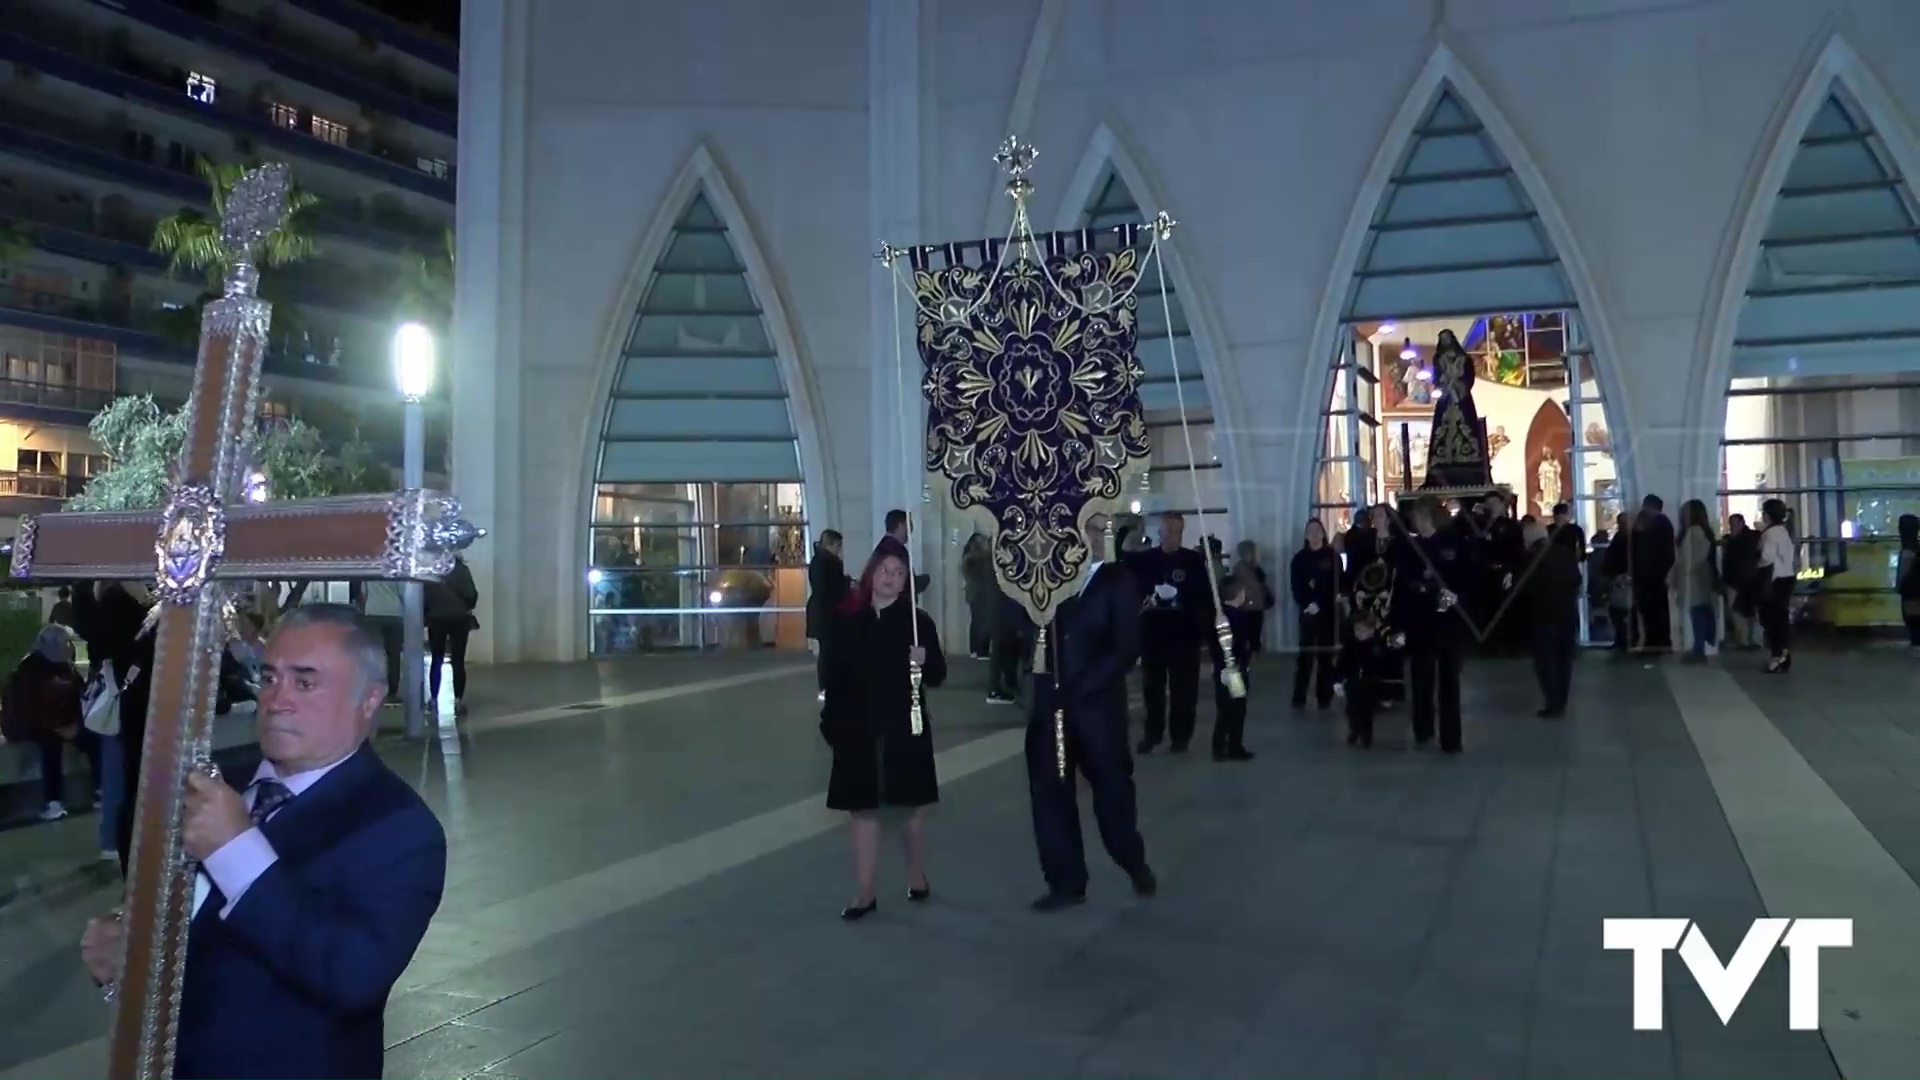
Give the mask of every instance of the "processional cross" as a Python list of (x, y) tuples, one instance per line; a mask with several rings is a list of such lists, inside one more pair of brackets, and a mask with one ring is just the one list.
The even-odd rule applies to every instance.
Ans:
[(452, 553), (480, 536), (450, 497), (424, 490), (295, 501), (234, 504), (248, 478), (271, 305), (258, 298), (254, 249), (283, 216), (289, 183), (286, 165), (272, 165), (246, 172), (227, 199), (220, 230), (230, 265), (223, 296), (205, 306), (185, 439), (164, 509), (156, 512), (56, 513), (22, 518), (12, 551), (12, 577), (37, 580), (152, 579), (157, 597), (148, 627), (158, 633), (127, 886), (125, 971), (116, 989), (108, 1076), (116, 1078), (163, 1078), (171, 1075), (196, 869), (183, 852), (180, 831), (187, 773), (208, 768), (220, 655), (228, 638), (233, 602), (222, 579), (333, 580), (368, 578), (435, 580), (452, 567)]

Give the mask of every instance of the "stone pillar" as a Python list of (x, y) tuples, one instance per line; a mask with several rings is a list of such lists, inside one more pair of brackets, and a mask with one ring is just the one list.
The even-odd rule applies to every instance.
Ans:
[(481, 597), (480, 626), (471, 641), (472, 659), (480, 664), (521, 659), (525, 637), (519, 598), (529, 582), (522, 543), (520, 388), (523, 302), (522, 276), (525, 251), (528, 0), (469, 0), (462, 12), (456, 227), (456, 277), (453, 336), (445, 361), (452, 392), (453, 427), (452, 490), (463, 502), (467, 516), (490, 531), (467, 556)]

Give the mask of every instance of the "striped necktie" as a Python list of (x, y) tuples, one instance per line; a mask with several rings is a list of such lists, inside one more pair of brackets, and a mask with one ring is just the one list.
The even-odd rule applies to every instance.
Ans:
[(255, 827), (263, 826), (271, 815), (294, 797), (294, 793), (284, 784), (274, 778), (264, 778), (253, 783), (254, 799), (251, 811), (251, 819)]

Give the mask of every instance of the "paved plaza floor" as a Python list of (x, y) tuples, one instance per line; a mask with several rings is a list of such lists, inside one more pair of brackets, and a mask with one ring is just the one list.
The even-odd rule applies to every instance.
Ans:
[[(1914, 1075), (1920, 1061), (1920, 825), (1920, 665), (1892, 650), (1807, 651), (1789, 678), (1762, 678), (1746, 653), (1707, 667), (1583, 656), (1571, 718), (1541, 722), (1524, 663), (1486, 660), (1469, 666), (1465, 755), (1413, 753), (1403, 710), (1386, 714), (1373, 752), (1345, 748), (1338, 713), (1288, 709), (1283, 656), (1256, 668), (1247, 764), (1160, 753), (1137, 763), (1142, 828), (1163, 889), (1141, 901), (1092, 845), (1093, 889), (1086, 907), (1046, 917), (1026, 909), (1041, 888), (1031, 839), (1019, 710), (984, 703), (984, 665), (963, 661), (929, 706), (944, 787), (930, 833), (932, 903), (908, 906), (898, 857), (890, 855), (878, 915), (854, 926), (836, 919), (850, 892), (850, 857), (838, 822), (821, 807), (829, 759), (817, 733), (810, 663), (794, 655), (658, 658), (479, 672), (463, 736), (421, 744), (383, 738), (380, 752), (427, 793), (451, 837), (448, 891), (436, 925), (389, 1007), (389, 1077), (720, 1076), (1819, 1076)], [(106, 1012), (78, 965), (74, 945), (84, 919), (113, 903), (113, 871), (91, 861), (93, 821), (85, 816), (0, 833), (0, 1076), (100, 1075)], [(1758, 916), (1856, 918), (1855, 948), (1823, 954), (1823, 1032), (1788, 1031), (1785, 953), (1770, 959), (1730, 1024), (1722, 1024), (1678, 958), (1666, 962), (1664, 1030), (1632, 1030), (1630, 956), (1600, 947), (1603, 918), (1655, 915), (1693, 919), (1726, 958)]]

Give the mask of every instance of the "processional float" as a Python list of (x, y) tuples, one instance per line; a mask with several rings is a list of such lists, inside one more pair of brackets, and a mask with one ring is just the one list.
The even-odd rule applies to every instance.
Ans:
[[(1144, 372), (1135, 353), (1139, 286), (1149, 268), (1158, 286), (1162, 318), (1172, 326), (1162, 247), (1170, 243), (1178, 223), (1164, 210), (1145, 223), (1034, 234), (1029, 213), (1035, 148), (1010, 136), (995, 155), (1014, 209), (1005, 238), (903, 248), (884, 242), (875, 257), (893, 277), (897, 389), (904, 396), (906, 362), (900, 322), (900, 295), (912, 299), (927, 413), (923, 449), (904, 475), (924, 473), (989, 541), (997, 585), (1039, 626), (1034, 668), (1037, 675), (1050, 672), (1048, 630), (1055, 612), (1092, 559), (1082, 526), (1097, 515), (1107, 515), (1105, 559), (1115, 559), (1113, 517), (1124, 509), (1126, 494), (1144, 485), (1152, 445), (1139, 391)], [(1244, 676), (1237, 668), (1216, 574), (1209, 573), (1226, 686), (1234, 698), (1245, 696)], [(1177, 354), (1172, 375), (1193, 492), (1199, 492), (1197, 459)], [(1053, 718), (1058, 775), (1067, 777), (1065, 713), (1057, 708)], [(914, 734), (925, 731), (919, 708), (920, 665), (911, 663)], [(1204, 506), (1196, 507), (1202, 543), (1211, 535)], [(931, 502), (931, 483), (923, 483), (908, 501)]]
[(248, 502), (242, 498), (252, 470), (262, 368), (272, 307), (258, 297), (254, 252), (283, 217), (290, 182), (286, 165), (271, 165), (246, 172), (227, 197), (220, 229), (229, 267), (222, 297), (206, 304), (187, 418), (187, 433), (163, 508), (152, 512), (65, 512), (23, 517), (11, 548), (11, 576), (18, 580), (147, 580), (156, 592), (147, 631), (158, 630), (144, 747), (135, 800), (136, 815), (124, 910), (126, 964), (120, 983), (103, 988), (113, 1009), (108, 1077), (167, 1078), (172, 1072), (197, 868), (182, 848), (181, 827), (188, 773), (214, 774), (211, 741), (219, 665), (237, 613), (229, 581), (437, 580), (453, 567), (454, 554), (485, 533), (462, 518), (457, 500), (425, 489), (308, 500)]

